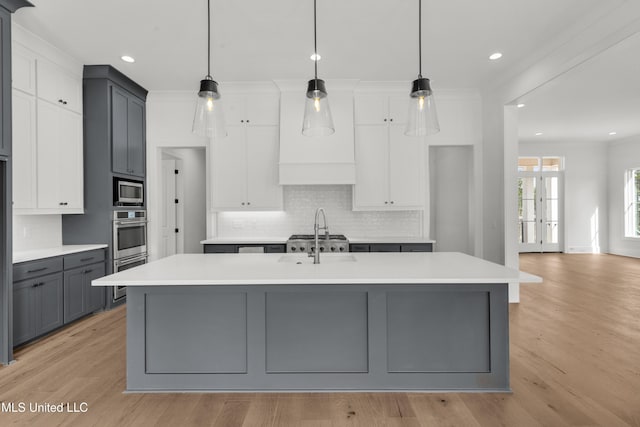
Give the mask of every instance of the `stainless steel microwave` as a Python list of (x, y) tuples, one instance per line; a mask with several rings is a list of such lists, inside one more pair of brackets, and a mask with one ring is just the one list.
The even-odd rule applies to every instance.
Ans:
[(144, 187), (143, 182), (137, 181), (126, 180), (118, 178), (114, 178), (114, 206), (143, 206), (144, 200)]

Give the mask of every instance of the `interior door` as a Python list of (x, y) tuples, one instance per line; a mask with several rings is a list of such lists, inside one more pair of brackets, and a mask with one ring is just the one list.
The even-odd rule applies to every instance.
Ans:
[(164, 256), (169, 256), (177, 253), (176, 216), (176, 177), (175, 173), (176, 167), (176, 161), (171, 159), (162, 160), (162, 178), (163, 200), (161, 220), (161, 232)]
[(560, 172), (550, 172), (534, 173), (520, 172), (518, 180), (518, 204), (520, 252), (562, 252), (562, 176)]

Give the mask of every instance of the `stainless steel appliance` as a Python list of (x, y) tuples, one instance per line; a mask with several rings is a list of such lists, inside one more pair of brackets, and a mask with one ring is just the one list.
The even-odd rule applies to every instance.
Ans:
[(143, 206), (144, 200), (144, 182), (127, 180), (115, 177), (114, 180), (114, 206)]
[[(147, 214), (145, 210), (113, 211), (113, 245), (112, 249), (113, 271), (115, 273), (129, 269), (147, 263)], [(113, 300), (116, 301), (126, 295), (126, 286), (115, 286), (113, 289)]]
[(113, 260), (137, 256), (147, 253), (147, 216), (145, 210), (130, 210), (128, 211), (114, 211), (113, 216)]
[[(323, 235), (319, 236), (318, 244), (320, 252), (333, 252), (337, 253), (342, 252), (349, 252), (349, 240), (343, 235), (331, 234), (327, 236)], [(315, 246), (315, 236), (312, 234), (305, 234), (303, 235), (293, 235), (286, 241), (286, 249), (287, 253), (312, 253)]]

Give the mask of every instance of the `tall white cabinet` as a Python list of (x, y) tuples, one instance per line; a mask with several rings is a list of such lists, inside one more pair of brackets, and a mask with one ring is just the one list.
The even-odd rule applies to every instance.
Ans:
[(408, 106), (407, 96), (384, 93), (356, 93), (355, 98), (355, 138), (356, 182), (353, 193), (353, 210), (424, 210), (425, 178), (425, 138), (404, 136), (404, 129), (407, 120)]
[(224, 138), (212, 139), (209, 146), (210, 184), (211, 210), (216, 211), (266, 211), (283, 209), (283, 191), (278, 182), (279, 134), (279, 95), (276, 91), (261, 93), (255, 96), (244, 94), (224, 94), (226, 122), (228, 135)]
[(82, 132), (82, 65), (67, 59), (51, 46), (22, 30), (17, 32), (13, 44), (12, 60), (13, 134), (14, 147), (13, 166), (13, 206), (15, 214), (30, 214), (83, 213), (83, 155)]

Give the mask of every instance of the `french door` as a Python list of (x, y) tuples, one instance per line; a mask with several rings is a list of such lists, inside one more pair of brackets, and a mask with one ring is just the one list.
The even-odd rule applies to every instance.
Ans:
[(563, 252), (562, 242), (563, 230), (562, 176), (562, 172), (519, 172), (518, 183), (519, 244), (519, 252)]

